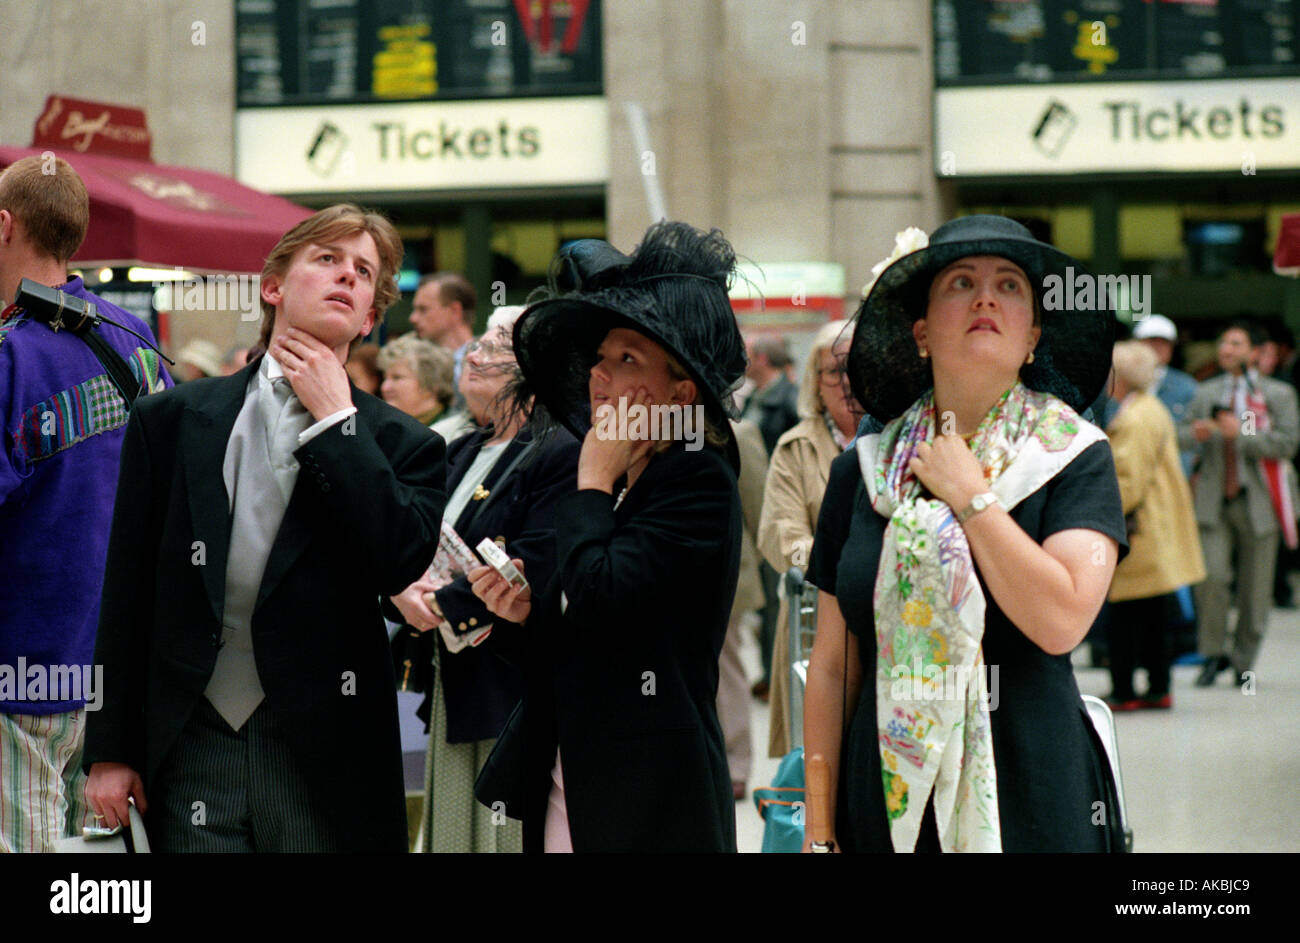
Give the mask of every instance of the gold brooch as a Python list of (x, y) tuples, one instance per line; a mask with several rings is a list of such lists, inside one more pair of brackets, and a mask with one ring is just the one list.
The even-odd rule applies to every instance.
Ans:
[(485, 499), (491, 493), (480, 484), (475, 489), (472, 495), (472, 500), (477, 501)]

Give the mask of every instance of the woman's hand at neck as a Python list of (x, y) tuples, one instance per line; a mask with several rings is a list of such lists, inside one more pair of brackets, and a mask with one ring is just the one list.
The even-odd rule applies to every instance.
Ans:
[(598, 432), (594, 425), (584, 439), (578, 463), (578, 489), (602, 491), (613, 495), (615, 482), (626, 475), (628, 489), (632, 486), (648, 464), (655, 442), (648, 440), (639, 441), (628, 439), (602, 438)]
[(920, 443), (909, 468), (932, 495), (959, 512), (969, 505), (972, 497), (989, 489), (982, 469), (969, 444), (969, 440), (982, 421), (1011, 387), (1018, 381), (1018, 377), (973, 375), (957, 378), (936, 371), (934, 399), (936, 428), (933, 443)]
[(975, 496), (988, 490), (989, 486), (978, 460), (961, 437), (954, 435), (937, 435), (933, 443), (923, 442), (918, 445), (908, 468), (934, 497), (948, 504), (956, 513), (966, 508)]

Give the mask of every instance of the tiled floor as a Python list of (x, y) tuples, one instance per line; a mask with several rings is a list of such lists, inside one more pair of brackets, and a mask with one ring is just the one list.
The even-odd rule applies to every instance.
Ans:
[[(1127, 807), (1137, 852), (1179, 852), (1300, 851), (1300, 611), (1274, 609), (1256, 670), (1255, 693), (1242, 693), (1224, 672), (1213, 689), (1194, 688), (1196, 666), (1175, 667), (1173, 679), (1174, 709), (1117, 714), (1116, 721)], [(769, 782), (779, 761), (766, 757), (768, 707), (755, 701), (752, 712), (756, 757), (751, 786)], [(737, 804), (738, 847), (743, 853), (760, 851), (763, 826), (751, 798)], [(1083, 658), (1076, 652), (1076, 675), (1082, 693), (1104, 696), (1110, 689), (1108, 672), (1081, 666)], [(757, 646), (748, 643), (744, 655), (748, 671), (757, 676)]]
[[(1137, 852), (1300, 851), (1300, 611), (1274, 609), (1256, 669), (1255, 690), (1241, 689), (1226, 671), (1213, 688), (1201, 689), (1193, 685), (1199, 667), (1175, 667), (1173, 680), (1174, 708), (1168, 712), (1147, 711), (1116, 715), (1126, 800)], [(1082, 692), (1104, 696), (1109, 690), (1109, 676), (1105, 671), (1075, 668)]]
[[(1252, 695), (1232, 686), (1226, 672), (1210, 690), (1193, 687), (1196, 666), (1174, 668), (1174, 709), (1166, 712), (1149, 711), (1117, 715), (1116, 721), (1127, 806), (1137, 852), (1300, 851), (1300, 611), (1274, 610), (1256, 671), (1256, 690)], [(767, 757), (768, 706), (753, 700), (751, 714), (755, 759), (749, 787), (770, 783), (779, 760)], [(760, 851), (764, 826), (751, 797), (737, 803), (737, 838), (740, 852)], [(412, 789), (421, 787), (423, 768), (422, 729), (410, 718), (404, 725), (404, 749), (411, 751), (408, 775)], [(1076, 652), (1076, 674), (1082, 693), (1103, 696), (1110, 690), (1106, 671), (1084, 667), (1081, 653)], [(742, 653), (750, 678), (758, 677), (758, 649), (749, 631)], [(402, 715), (411, 714), (420, 697), (409, 696)]]

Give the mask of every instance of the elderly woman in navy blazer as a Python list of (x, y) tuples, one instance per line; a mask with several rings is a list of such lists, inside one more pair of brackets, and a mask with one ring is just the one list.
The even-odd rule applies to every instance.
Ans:
[[(427, 574), (393, 600), (407, 623), (436, 637), (431, 648), (434, 661), (433, 682), (417, 712), (431, 731), (426, 762), (425, 802), (417, 848), (429, 852), (505, 852), (522, 850), (518, 823), (503, 823), (473, 799), (473, 782), (523, 690), (524, 628), (514, 622), (493, 616), (474, 594), (462, 572), (444, 586), (430, 581)], [(484, 335), (468, 346), (459, 385), (477, 428), (455, 440), (448, 448), (448, 504), (444, 519), (471, 549), (486, 537), (505, 547), (542, 580), (555, 568), (554, 512), (559, 498), (575, 490), (579, 442), (562, 429), (540, 441), (524, 423), (528, 398), (512, 349), (512, 328), (523, 308), (497, 308)]]

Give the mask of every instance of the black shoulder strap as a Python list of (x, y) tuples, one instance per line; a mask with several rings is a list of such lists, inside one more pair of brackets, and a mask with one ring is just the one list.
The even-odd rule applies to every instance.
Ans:
[(142, 390), (142, 383), (136, 380), (128, 365), (118, 352), (111, 347), (95, 330), (92, 329), (76, 335), (85, 341), (105, 368), (110, 379), (123, 398), (128, 409), (132, 406)]

